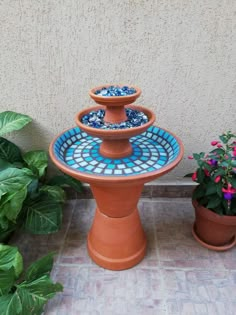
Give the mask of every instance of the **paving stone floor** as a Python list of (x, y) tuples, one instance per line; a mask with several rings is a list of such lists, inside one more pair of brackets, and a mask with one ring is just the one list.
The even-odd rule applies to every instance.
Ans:
[(236, 248), (226, 252), (219, 253), (210, 251), (198, 245), (191, 235), (191, 229), (193, 221), (193, 211), (190, 200), (184, 198), (172, 199), (142, 199), (139, 204), (141, 219), (148, 238), (148, 249), (146, 257), (140, 264), (129, 270), (115, 272), (98, 267), (88, 256), (86, 248), (86, 236), (92, 222), (95, 205), (94, 200), (71, 200), (66, 204), (64, 212), (63, 227), (59, 233), (49, 236), (33, 236), (22, 234), (13, 240), (22, 251), (26, 260), (26, 264), (52, 250), (56, 250), (57, 254), (52, 275), (55, 281), (63, 283), (64, 291), (49, 302), (45, 310), (45, 315), (236, 315)]

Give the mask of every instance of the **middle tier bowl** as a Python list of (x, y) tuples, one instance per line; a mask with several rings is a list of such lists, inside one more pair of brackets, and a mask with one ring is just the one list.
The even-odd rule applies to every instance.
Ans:
[(108, 129), (102, 129), (88, 126), (81, 122), (82, 117), (88, 114), (92, 111), (96, 111), (102, 109), (106, 110), (106, 107), (98, 106), (88, 108), (79, 112), (76, 116), (75, 120), (80, 129), (84, 131), (91, 136), (101, 138), (102, 142), (100, 146), (100, 154), (106, 157), (113, 158), (119, 158), (128, 156), (132, 154), (133, 149), (129, 139), (146, 131), (155, 121), (155, 114), (150, 110), (144, 107), (135, 105), (128, 105), (124, 108), (128, 108), (142, 112), (148, 117), (148, 122), (140, 126), (136, 127), (121, 129), (114, 129), (116, 130)]

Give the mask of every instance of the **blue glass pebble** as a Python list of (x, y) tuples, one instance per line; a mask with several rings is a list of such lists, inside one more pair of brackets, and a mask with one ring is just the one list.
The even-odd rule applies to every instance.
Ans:
[(92, 111), (82, 117), (81, 122), (86, 125), (94, 128), (107, 129), (114, 130), (131, 128), (140, 126), (148, 122), (148, 118), (143, 112), (128, 108), (126, 110), (127, 120), (117, 124), (108, 123), (104, 122), (105, 110), (102, 109), (97, 111)]
[(104, 96), (108, 97), (115, 96), (124, 96), (131, 95), (136, 93), (136, 90), (132, 87), (129, 88), (128, 86), (118, 87), (120, 86), (111, 86), (107, 87), (102, 87), (102, 88), (95, 91), (94, 94), (100, 96)]

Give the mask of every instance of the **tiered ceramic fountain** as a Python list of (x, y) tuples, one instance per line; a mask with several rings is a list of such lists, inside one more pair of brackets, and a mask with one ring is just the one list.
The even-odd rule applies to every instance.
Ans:
[[(141, 89), (132, 86), (134, 93), (129, 95), (109, 96), (101, 95), (102, 86), (90, 90), (90, 95), (99, 105), (81, 111), (76, 117), (76, 123), (78, 127), (71, 128), (59, 135), (50, 145), (50, 155), (53, 161), (59, 169), (77, 179), (89, 183), (97, 204), (94, 220), (88, 236), (87, 244), (90, 257), (99, 265), (107, 269), (120, 270), (129, 268), (141, 261), (145, 254), (146, 248), (146, 238), (140, 220), (137, 205), (144, 184), (167, 173), (179, 163), (183, 155), (183, 146), (180, 140), (169, 131), (153, 126), (155, 115), (151, 110), (137, 105), (130, 105), (141, 95)], [(92, 112), (98, 115), (99, 110), (105, 110), (104, 124), (100, 126), (95, 122), (94, 126), (88, 125), (84, 123), (86, 117)], [(136, 127), (127, 125), (127, 114), (129, 110), (146, 117), (147, 121)], [(105, 86), (104, 89), (111, 87)]]

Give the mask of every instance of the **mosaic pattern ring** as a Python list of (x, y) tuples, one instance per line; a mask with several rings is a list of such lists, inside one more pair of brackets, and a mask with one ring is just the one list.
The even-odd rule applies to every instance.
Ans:
[(95, 138), (89, 135), (77, 127), (67, 130), (56, 139), (53, 144), (53, 151), (58, 161), (68, 168), (81, 174), (87, 175), (86, 174), (98, 177), (104, 176), (109, 177), (120, 177), (122, 176), (128, 179), (129, 176), (141, 175), (154, 172), (159, 170), (175, 161), (180, 154), (180, 144), (174, 136), (168, 132), (156, 126), (150, 126), (147, 131), (130, 139), (133, 148), (133, 152), (130, 156), (118, 159), (106, 158), (99, 153), (99, 149), (101, 141), (99, 138)]

